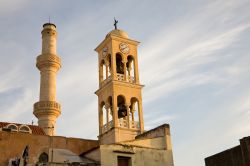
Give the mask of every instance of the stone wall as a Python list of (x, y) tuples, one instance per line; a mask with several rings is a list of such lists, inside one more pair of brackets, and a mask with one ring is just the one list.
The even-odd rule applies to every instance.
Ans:
[(172, 150), (172, 145), (171, 141), (170, 128), (169, 124), (164, 124), (162, 125), (157, 127), (141, 134), (135, 137), (136, 140), (141, 139), (150, 139), (162, 137), (164, 138), (164, 149), (168, 150)]
[(76, 138), (68, 138), (59, 136), (49, 137), (51, 136), (41, 135), (34, 135), (26, 133), (17, 133), (0, 131), (0, 165), (8, 165), (8, 160), (11, 158), (20, 157), (26, 145), (30, 146), (29, 147), (29, 163), (33, 165), (33, 164), (37, 162), (40, 154), (44, 152), (48, 153), (49, 148), (67, 149), (79, 155), (84, 152), (89, 150), (99, 145), (98, 141), (94, 140), (88, 140)]
[(205, 159), (206, 166), (244, 166), (242, 161), (241, 148), (240, 146), (235, 146), (237, 147), (232, 148), (217, 154), (209, 157)]

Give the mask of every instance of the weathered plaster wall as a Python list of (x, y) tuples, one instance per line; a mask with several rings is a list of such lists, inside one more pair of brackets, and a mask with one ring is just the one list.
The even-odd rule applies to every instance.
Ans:
[(114, 145), (102, 145), (100, 146), (101, 154), (101, 160), (102, 166), (108, 166), (117, 165), (117, 158), (118, 156), (131, 157), (131, 164), (137, 166), (173, 166), (173, 160), (172, 151), (168, 150), (160, 150), (148, 148), (143, 148), (134, 146)]
[(158, 137), (156, 138), (148, 139), (132, 140), (134, 141), (122, 142), (121, 144), (131, 145), (145, 147), (150, 148), (161, 149), (165, 149), (165, 137)]
[(149, 139), (161, 137), (164, 139), (164, 149), (168, 150), (172, 150), (172, 145), (171, 141), (170, 128), (169, 124), (164, 124), (160, 126), (143, 133), (135, 137), (137, 139), (135, 140), (142, 139)]
[(75, 138), (69, 138), (57, 136), (52, 137), (43, 135), (35, 135), (23, 133), (13, 133), (0, 131), (0, 165), (7, 165), (10, 158), (19, 157), (21, 156), (24, 149), (26, 145), (29, 145), (29, 162), (32, 164), (36, 162), (37, 162), (39, 155), (43, 152), (49, 153), (48, 152), (48, 148), (51, 148), (53, 145), (53, 148), (66, 149), (67, 149), (75, 153), (80, 155), (82, 153), (97, 146), (98, 146), (98, 141), (94, 140), (87, 140)]

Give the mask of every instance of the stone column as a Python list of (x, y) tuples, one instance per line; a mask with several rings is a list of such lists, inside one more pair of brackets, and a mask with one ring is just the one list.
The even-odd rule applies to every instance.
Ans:
[(108, 78), (109, 66), (109, 62), (107, 62), (105, 63), (106, 69), (106, 80)]
[(99, 78), (100, 82), (99, 82), (101, 86), (101, 82), (103, 81), (103, 64), (98, 64), (100, 65), (99, 68)]
[(131, 63), (129, 63), (128, 66), (127, 70), (128, 72), (128, 76), (131, 76)]
[(141, 101), (138, 101), (138, 108), (139, 120), (140, 128), (141, 134), (144, 130), (144, 123), (143, 116), (142, 105)]
[(127, 122), (127, 127), (130, 128), (130, 121), (129, 117), (130, 115), (130, 111), (129, 104), (126, 104), (127, 114), (127, 120), (126, 118)]
[(134, 60), (134, 72), (135, 82), (136, 84), (140, 84), (139, 81), (139, 74), (138, 65), (137, 56)]
[(125, 59), (123, 62), (122, 60), (124, 71), (124, 81), (127, 81), (127, 66), (126, 65), (127, 61)]
[(103, 123), (103, 112), (101, 104), (99, 103), (98, 107), (99, 115), (99, 135), (103, 134), (102, 133), (102, 129), (104, 124)]
[(117, 80), (117, 76), (116, 65), (116, 56), (115, 51), (116, 51), (111, 44), (112, 49), (111, 47), (112, 51), (111, 64), (112, 62), (111, 66), (111, 70), (112, 78), (113, 80)]
[(134, 119), (134, 114), (135, 110), (134, 106), (135, 108), (135, 103), (134, 102), (130, 105), (132, 106), (131, 109), (132, 121), (136, 121)]
[(114, 127), (118, 127), (118, 118), (117, 103), (117, 96), (115, 95), (113, 96), (112, 97), (112, 101), (113, 105), (112, 110), (113, 108), (113, 117)]
[(108, 129), (109, 127), (109, 108), (110, 106), (109, 105), (105, 105), (106, 113), (106, 123)]
[(56, 121), (57, 117), (61, 114), (61, 109), (60, 104), (56, 102), (56, 75), (61, 66), (61, 62), (60, 57), (56, 55), (56, 40), (57, 34), (55, 25), (50, 23), (43, 24), (42, 37), (42, 54), (37, 57), (37, 61), (36, 65), (40, 72), (41, 77), (40, 84), (40, 93), (39, 102), (34, 104), (34, 114), (38, 119), (38, 125), (44, 130), (47, 135), (54, 135), (56, 127)]

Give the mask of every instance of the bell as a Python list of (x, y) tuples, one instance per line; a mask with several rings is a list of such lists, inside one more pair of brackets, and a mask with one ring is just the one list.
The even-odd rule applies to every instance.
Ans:
[(127, 110), (125, 105), (121, 105), (119, 108), (118, 112), (118, 116), (119, 120), (121, 118), (123, 118), (127, 116)]

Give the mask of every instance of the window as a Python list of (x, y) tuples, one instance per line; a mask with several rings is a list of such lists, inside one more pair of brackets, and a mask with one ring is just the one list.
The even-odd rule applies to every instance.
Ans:
[(27, 126), (21, 126), (19, 130), (20, 132), (31, 133), (31, 129)]
[(117, 157), (118, 165), (119, 166), (131, 166), (131, 157), (119, 156)]
[(39, 157), (39, 163), (44, 163), (44, 164), (48, 162), (48, 154), (44, 153), (42, 153)]
[(17, 132), (18, 131), (18, 127), (17, 126), (13, 124), (10, 124), (6, 127), (12, 131)]

